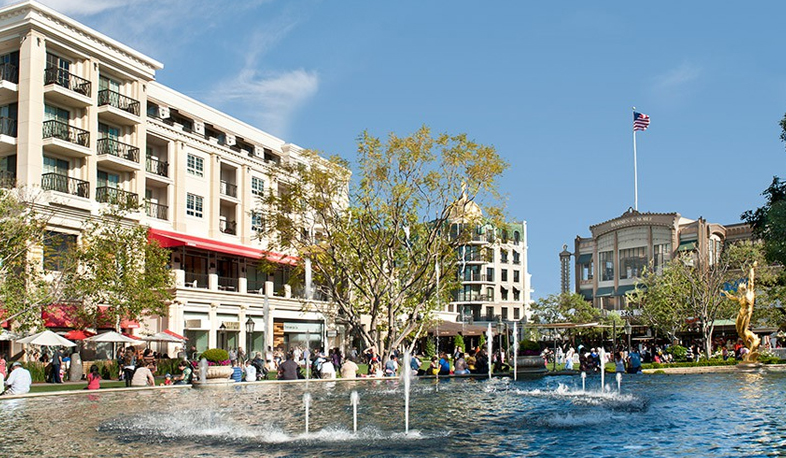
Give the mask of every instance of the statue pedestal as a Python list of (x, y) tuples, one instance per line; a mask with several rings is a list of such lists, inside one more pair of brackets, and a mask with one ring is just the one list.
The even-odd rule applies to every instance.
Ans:
[(737, 369), (744, 372), (752, 372), (762, 370), (763, 364), (759, 362), (749, 361), (742, 361), (736, 365)]

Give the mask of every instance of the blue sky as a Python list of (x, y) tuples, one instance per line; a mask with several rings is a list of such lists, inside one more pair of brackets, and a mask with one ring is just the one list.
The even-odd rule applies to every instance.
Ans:
[(775, 175), (783, 176), (784, 145), (780, 142), (778, 122), (786, 111), (786, 61), (782, 57), (782, 21), (786, 14), (786, 2), (633, 2), (307, 1), (260, 1), (44, 0), (45, 4), (158, 60), (165, 64), (157, 80), (297, 145), (353, 158), (356, 136), (365, 129), (376, 135), (409, 134), (424, 123), (437, 132), (466, 133), (480, 143), (492, 144), (511, 166), (501, 181), (509, 217), (529, 224), (529, 259), (535, 298), (559, 291), (558, 253), (564, 243), (572, 248), (575, 235), (589, 236), (589, 226), (618, 216), (633, 205), (632, 106), (651, 116), (650, 130), (638, 135), (639, 211), (678, 212), (684, 216), (728, 224), (738, 222), (740, 213), (764, 203), (760, 194)]

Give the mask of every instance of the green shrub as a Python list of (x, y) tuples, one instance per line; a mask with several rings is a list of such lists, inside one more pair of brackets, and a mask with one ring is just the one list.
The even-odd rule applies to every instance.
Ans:
[(703, 359), (697, 362), (688, 362), (666, 363), (654, 363), (642, 364), (643, 369), (673, 368), (690, 367), (698, 367), (721, 366), (736, 365), (738, 361), (731, 359), (725, 361), (721, 359)]
[(519, 356), (534, 355), (539, 355), (541, 351), (540, 345), (536, 342), (531, 340), (523, 340), (519, 342), (518, 353)]
[(463, 337), (463, 336), (457, 334), (454, 338), (454, 348), (456, 349), (461, 347), (462, 351), (466, 351), (465, 343)]
[(162, 376), (168, 373), (171, 374), (179, 374), (180, 370), (178, 369), (178, 365), (181, 360), (177, 359), (161, 359), (157, 361), (157, 368), (156, 375)]
[(202, 353), (199, 358), (200, 359), (205, 358), (209, 363), (213, 363), (217, 365), (227, 365), (231, 364), (228, 353), (226, 350), (214, 348), (215, 349), (209, 349)]
[(38, 362), (22, 362), (22, 367), (29, 371), (33, 382), (46, 382), (46, 363)]
[(424, 351), (425, 355), (430, 359), (432, 357), (436, 355), (436, 348), (435, 344), (434, 339), (430, 338), (426, 338), (426, 341)]
[(672, 345), (667, 349), (667, 353), (669, 353), (673, 356), (675, 361), (685, 361), (687, 353), (687, 348), (682, 346), (676, 345)]

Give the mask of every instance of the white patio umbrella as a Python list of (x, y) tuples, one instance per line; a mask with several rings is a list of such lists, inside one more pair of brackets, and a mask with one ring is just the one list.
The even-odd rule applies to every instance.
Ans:
[(0, 330), (0, 341), (13, 341), (18, 339), (17, 335), (6, 330), (2, 330), (1, 332)]
[(164, 332), (159, 332), (150, 336), (144, 337), (143, 336), (143, 340), (151, 342), (161, 342), (182, 343), (185, 341), (183, 340), (171, 335)]
[(141, 342), (139, 341), (123, 335), (114, 331), (110, 331), (105, 333), (100, 334), (84, 339), (85, 341), (102, 343), (100, 342), (109, 343), (129, 343), (136, 344)]
[(17, 340), (16, 343), (44, 346), (61, 346), (72, 347), (77, 344), (49, 330), (45, 330), (45, 331)]

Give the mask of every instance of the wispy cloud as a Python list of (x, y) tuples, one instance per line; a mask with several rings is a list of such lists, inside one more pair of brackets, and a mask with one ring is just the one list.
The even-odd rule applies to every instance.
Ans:
[(697, 80), (702, 75), (702, 69), (698, 66), (689, 62), (685, 62), (677, 67), (655, 77), (654, 82), (655, 87), (662, 91), (668, 91), (679, 90)]
[[(101, 12), (129, 5), (133, 5), (146, 2), (143, 0), (57, 0), (39, 0), (40, 3), (67, 15), (89, 15), (101, 13)], [(0, 4), (7, 5), (20, 2), (18, 0), (2, 0)]]

